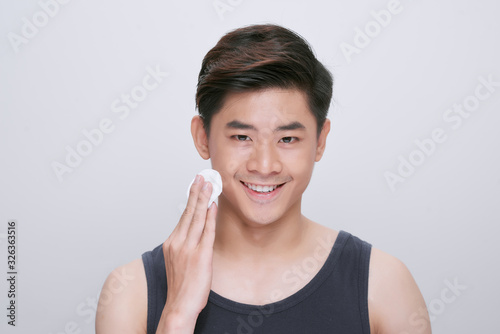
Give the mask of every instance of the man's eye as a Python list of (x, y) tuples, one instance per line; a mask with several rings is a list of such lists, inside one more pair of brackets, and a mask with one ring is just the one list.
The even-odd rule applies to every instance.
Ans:
[(280, 141), (287, 144), (291, 143), (298, 140), (298, 138), (294, 137), (283, 137)]
[(241, 141), (251, 140), (249, 139), (251, 138), (245, 135), (236, 135), (234, 136), (233, 136), (236, 140)]

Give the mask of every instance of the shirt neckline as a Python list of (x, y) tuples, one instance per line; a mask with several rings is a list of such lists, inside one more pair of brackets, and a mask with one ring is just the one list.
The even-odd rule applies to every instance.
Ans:
[(230, 311), (242, 314), (248, 314), (256, 311), (268, 314), (276, 313), (292, 307), (296, 305), (305, 299), (315, 291), (326, 279), (332, 272), (340, 256), (346, 242), (350, 235), (349, 233), (342, 230), (340, 230), (327, 258), (323, 265), (313, 278), (303, 287), (291, 295), (281, 300), (263, 305), (254, 305), (237, 302), (222, 296), (211, 290), (208, 298), (208, 302)]

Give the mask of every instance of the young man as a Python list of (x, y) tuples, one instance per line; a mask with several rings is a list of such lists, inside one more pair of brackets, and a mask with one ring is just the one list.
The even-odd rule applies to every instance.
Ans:
[[(409, 271), (400, 261), (346, 232), (332, 230), (304, 217), (301, 212), (301, 198), (310, 180), (314, 164), (322, 158), (331, 122), (326, 118), (332, 94), (332, 77), (300, 36), (282, 27), (271, 25), (255, 25), (236, 30), (224, 36), (204, 58), (199, 77), (196, 99), (199, 115), (192, 119), (191, 130), (195, 146), (203, 159), (211, 159), (212, 167), (222, 175), (223, 191), (216, 203), (207, 208), (212, 186), (198, 175), (192, 186), (186, 208), (173, 232), (163, 244), (110, 274), (103, 287), (96, 318), (96, 332), (100, 334), (121, 333), (344, 333), (431, 333), (426, 306), (419, 290)], [(117, 285), (119, 274), (134, 278), (125, 284)]]

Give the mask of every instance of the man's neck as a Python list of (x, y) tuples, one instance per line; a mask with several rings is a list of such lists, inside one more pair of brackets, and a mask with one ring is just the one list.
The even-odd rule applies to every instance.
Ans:
[[(216, 237), (214, 247), (212, 290), (222, 296), (237, 302), (255, 305), (262, 305), (291, 295), (303, 287), (313, 278), (323, 265), (327, 258), (338, 232), (311, 221), (302, 215), (300, 211), (300, 203), (286, 210), (286, 214), (278, 220), (265, 224), (260, 224), (246, 221), (226, 207), (224, 200), (220, 201), (219, 196), (219, 209), (217, 217)], [(313, 259), (317, 265), (314, 272), (309, 271), (305, 272), (303, 264), (305, 259)], [(293, 273), (301, 280), (292, 282), (284, 280), (283, 275), (288, 272)], [(281, 293), (280, 297), (274, 297), (277, 290)]]
[(272, 261), (272, 257), (279, 257), (282, 261), (284, 256), (292, 258), (300, 254), (305, 239), (311, 222), (301, 214), (301, 205), (300, 201), (290, 208), (284, 216), (277, 220), (269, 223), (250, 222), (243, 219), (234, 211), (230, 209), (229, 205), (221, 201), (219, 207), (217, 219), (216, 236), (214, 247), (215, 252), (230, 260), (242, 261), (243, 260), (252, 262), (267, 259)]

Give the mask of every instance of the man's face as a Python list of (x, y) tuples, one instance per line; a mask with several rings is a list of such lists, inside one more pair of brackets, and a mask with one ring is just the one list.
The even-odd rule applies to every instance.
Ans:
[(298, 90), (268, 89), (254, 92), (232, 93), (227, 96), (222, 109), (212, 117), (210, 136), (208, 140), (208, 148), (213, 168), (220, 172), (223, 182), (223, 192), (219, 199), (219, 214), (226, 214), (252, 225), (261, 225), (283, 220), (290, 215), (300, 213), (301, 197), (310, 180), (315, 161), (319, 161), (323, 152), (324, 141), (329, 130), (329, 120), (318, 141), (316, 120), (309, 109), (305, 94)]

